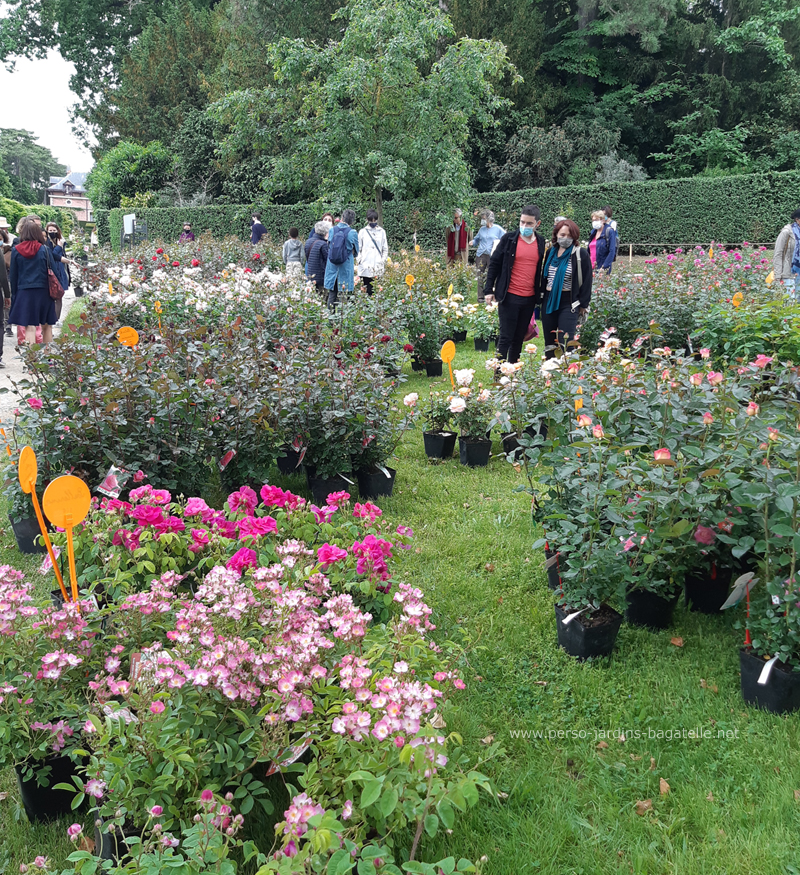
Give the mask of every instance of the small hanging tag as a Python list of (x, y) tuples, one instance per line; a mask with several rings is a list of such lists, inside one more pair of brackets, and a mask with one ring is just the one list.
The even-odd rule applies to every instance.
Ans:
[(225, 454), (219, 462), (218, 465), (220, 471), (224, 471), (233, 458), (237, 455), (237, 451), (235, 449), (231, 449)]
[(779, 596), (775, 595), (771, 595), (771, 599), (773, 606), (778, 606), (781, 604), (781, 600)]
[(299, 743), (288, 748), (288, 756), (282, 760), (279, 764), (273, 761), (268, 768), (265, 775), (270, 776), (280, 771), (282, 767), (288, 766), (296, 762), (310, 746), (312, 742), (310, 737), (310, 733), (306, 733)]
[(581, 614), (590, 609), (590, 606), (586, 606), (586, 607), (567, 616), (562, 620), (562, 625), (565, 626), (572, 622), (576, 618)]
[(125, 485), (132, 475), (128, 470), (111, 465), (104, 479), (100, 485), (96, 487), (95, 491), (112, 499), (117, 499)]
[(776, 655), (765, 663), (757, 682), (760, 685), (766, 685), (775, 662), (781, 659), (780, 655)]
[(720, 610), (724, 610), (739, 603), (744, 596), (747, 590), (751, 590), (757, 581), (752, 571), (740, 576), (736, 581), (732, 591)]
[(558, 562), (558, 558), (559, 554), (557, 553), (547, 559), (544, 565), (545, 569), (549, 569)]
[(340, 473), (339, 472), (337, 476), (339, 476), (352, 486), (353, 484), (354, 486), (354, 481), (350, 479), (346, 476)]

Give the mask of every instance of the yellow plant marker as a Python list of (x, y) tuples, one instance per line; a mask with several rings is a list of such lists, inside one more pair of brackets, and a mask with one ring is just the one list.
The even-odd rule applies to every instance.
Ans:
[(714, 246), (710, 247), (708, 255), (709, 259), (713, 259), (713, 247)]
[[(574, 402), (575, 409), (576, 415), (583, 407), (583, 398), (576, 398)], [(577, 387), (577, 393), (582, 396), (582, 387)]]
[(109, 280), (108, 285), (108, 289), (109, 295), (113, 295), (113, 284), (111, 280)]
[(121, 344), (131, 348), (135, 346), (139, 343), (139, 335), (136, 330), (129, 326), (123, 326), (118, 331), (116, 337)]
[(765, 279), (766, 285), (771, 286), (773, 284), (775, 277), (774, 271), (771, 271), (767, 276)]
[(415, 244), (415, 252), (417, 252), (417, 254), (420, 250), (420, 248), (419, 244)]
[(405, 282), (409, 289), (412, 287), (415, 281), (415, 277), (411, 274), (407, 274), (405, 277)]
[(743, 295), (741, 292), (737, 292), (732, 298), (731, 301), (732, 305), (737, 308), (742, 304), (743, 300)]
[(154, 311), (158, 314), (159, 328), (159, 332), (163, 333), (162, 329), (161, 320), (160, 316), (163, 311), (162, 303), (158, 300), (154, 302)]
[(452, 283), (451, 283), (448, 288), (447, 295), (448, 299), (452, 296), (454, 288)]
[(19, 482), (23, 492), (31, 495), (37, 520), (60, 588), (66, 602), (69, 599), (50, 539), (44, 521), (35, 488), (38, 477), (38, 465), (35, 453), (30, 446), (25, 446), (22, 450), (19, 458), (18, 471)]
[(91, 496), (88, 486), (79, 478), (72, 475), (64, 475), (52, 481), (45, 490), (42, 503), (45, 515), (52, 524), (66, 530), (69, 565), (73, 601), (78, 602), (78, 590), (73, 541), (73, 528), (84, 520), (91, 506)]
[(448, 364), (451, 382), (451, 386), (455, 388), (452, 366), (452, 362), (455, 358), (456, 348), (454, 342), (451, 340), (447, 340), (443, 345), (440, 352), (440, 357), (442, 361)]

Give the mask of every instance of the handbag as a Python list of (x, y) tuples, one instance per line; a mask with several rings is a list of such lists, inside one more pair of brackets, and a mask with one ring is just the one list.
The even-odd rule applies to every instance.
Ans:
[(49, 248), (44, 244), (46, 255), (48, 279), (48, 285), (50, 297), (54, 300), (59, 301), (63, 298), (65, 292), (58, 278), (54, 272), (51, 265), (51, 258)]

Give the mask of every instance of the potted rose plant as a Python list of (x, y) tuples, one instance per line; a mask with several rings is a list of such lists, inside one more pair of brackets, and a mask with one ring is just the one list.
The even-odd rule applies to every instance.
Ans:
[(465, 309), (467, 326), (474, 339), (474, 346), (476, 351), (488, 351), (490, 341), (497, 336), (498, 324), (497, 304), (494, 302), (484, 304), (480, 303), (468, 305)]
[(481, 384), (473, 385), (474, 377), (474, 369), (455, 370), (457, 390), (449, 399), (449, 407), (453, 421), (459, 430), (459, 447), (461, 464), (471, 467), (484, 467), (488, 465), (491, 452), (492, 442), (488, 435), (493, 414), (492, 393)]

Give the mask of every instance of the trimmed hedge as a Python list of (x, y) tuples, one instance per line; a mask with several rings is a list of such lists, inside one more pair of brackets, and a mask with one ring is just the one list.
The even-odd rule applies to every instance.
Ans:
[(57, 223), (65, 235), (70, 233), (76, 223), (75, 211), (69, 208), (52, 206), (40, 204), (26, 205), (12, 199), (0, 197), (0, 214), (6, 218), (11, 227), (11, 231), (14, 232), (18, 221), (25, 216), (33, 214), (40, 216), (45, 224), (52, 221)]
[[(502, 227), (515, 227), (520, 209), (529, 202), (540, 206), (545, 227), (560, 213), (576, 220), (584, 236), (589, 236), (591, 211), (609, 203), (619, 224), (621, 244), (631, 242), (643, 246), (708, 244), (712, 240), (730, 245), (743, 242), (772, 243), (792, 212), (800, 206), (800, 171), (735, 176), (570, 186), (475, 194), (469, 203), (460, 205), (469, 216), (476, 209), (491, 208)], [(217, 236), (249, 236), (250, 205), (223, 205), (193, 208), (148, 209), (137, 212), (138, 219), (148, 222), (149, 238), (178, 239), (185, 219), (191, 221), (196, 231), (210, 230)], [(450, 216), (409, 203), (394, 201), (384, 203), (384, 225), (393, 249), (412, 246), (415, 226), (419, 245), (427, 250), (442, 249)], [(261, 205), (262, 221), (277, 243), (286, 238), (290, 227), (298, 227), (303, 238), (327, 207), (320, 204)], [(97, 230), (99, 241), (118, 248), (123, 210), (96, 210)], [(360, 227), (368, 205), (355, 205)]]

